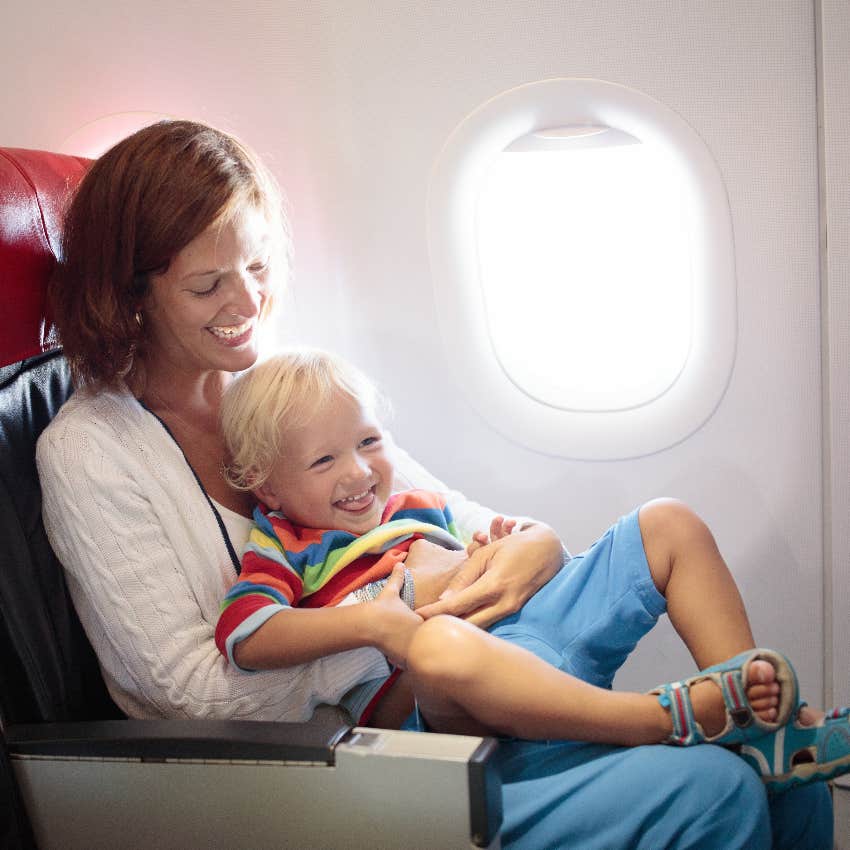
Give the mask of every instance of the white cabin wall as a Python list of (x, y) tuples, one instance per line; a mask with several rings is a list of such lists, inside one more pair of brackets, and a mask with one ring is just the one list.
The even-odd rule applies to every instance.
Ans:
[(850, 704), (850, 617), (847, 610), (850, 597), (850, 131), (850, 93), (847, 83), (850, 78), (850, 57), (846, 46), (850, 43), (850, 15), (846, 4), (837, 0), (823, 0), (821, 12), (823, 134), (823, 195), (822, 199), (824, 331), (825, 335), (824, 360), (826, 396), (825, 415), (825, 472), (826, 612), (828, 616), (828, 647), (831, 651), (826, 705)]
[[(760, 642), (794, 653), (806, 692), (819, 694), (824, 681), (821, 336), (819, 262), (815, 10), (812, 0), (715, 0), (711, 2), (538, 0), (438, 2), (371, 0), (220, 4), (86, 0), (69, 13), (67, 4), (46, 0), (5, 12), (0, 41), (0, 60), (13, 84), (0, 93), (2, 144), (57, 149), (78, 127), (114, 112), (145, 111), (200, 118), (236, 132), (268, 159), (290, 196), (296, 243), (296, 276), (286, 329), (291, 338), (339, 348), (375, 374), (396, 405), (393, 429), (399, 441), (446, 481), (500, 510), (533, 514), (555, 526), (573, 551), (585, 547), (616, 517), (655, 495), (679, 496), (708, 520), (741, 585)], [(699, 133), (716, 159), (726, 184), (733, 218), (738, 284), (739, 347), (729, 389), (709, 422), (680, 445), (648, 457), (624, 462), (583, 463), (538, 455), (503, 438), (466, 405), (438, 336), (425, 229), (425, 200), (430, 170), (449, 132), (474, 108), (509, 87), (554, 76), (597, 77), (639, 89), (675, 110)], [(836, 372), (830, 409), (834, 470), (828, 496), (835, 499), (830, 547), (847, 564), (846, 525), (835, 525), (836, 510), (847, 516), (847, 323), (829, 315), (829, 362)], [(620, 684), (646, 687), (690, 670), (690, 662), (667, 626), (656, 631), (625, 669)], [(846, 131), (840, 139), (836, 117), (832, 170), (846, 181), (833, 197), (833, 225), (845, 234), (830, 262), (843, 277), (829, 277), (830, 305), (847, 317)], [(847, 110), (847, 5), (824, 0), (824, 14), (843, 35), (824, 38), (829, 102)]]

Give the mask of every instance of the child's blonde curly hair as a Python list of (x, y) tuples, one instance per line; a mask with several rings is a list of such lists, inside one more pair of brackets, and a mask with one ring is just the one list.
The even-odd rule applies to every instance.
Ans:
[(374, 409), (384, 402), (375, 386), (360, 370), (339, 356), (323, 350), (308, 348), (297, 348), (283, 351), (260, 363), (235, 378), (224, 393), (221, 409), (221, 423), (228, 459), (224, 469), (225, 477), (234, 488), (241, 490), (254, 490), (266, 482), (283, 447), (282, 427), (295, 428), (304, 426), (312, 414), (340, 391), (367, 408)]

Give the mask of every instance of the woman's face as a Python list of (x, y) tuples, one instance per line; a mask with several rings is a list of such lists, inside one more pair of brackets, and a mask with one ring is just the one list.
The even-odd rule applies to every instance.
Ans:
[(143, 306), (144, 325), (147, 333), (145, 360), (149, 375), (159, 367), (175, 368), (180, 371), (241, 371), (253, 365), (258, 355), (258, 321), (272, 288), (274, 245), (269, 223), (261, 210), (249, 206), (223, 222), (214, 223), (179, 252), (165, 273), (151, 276), (149, 291)]

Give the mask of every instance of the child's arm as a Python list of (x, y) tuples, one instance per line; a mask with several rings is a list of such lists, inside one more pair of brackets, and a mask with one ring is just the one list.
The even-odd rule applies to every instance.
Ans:
[(399, 564), (394, 570), (381, 593), (372, 601), (330, 608), (287, 608), (270, 617), (260, 628), (238, 643), (234, 650), (234, 658), (240, 667), (253, 670), (287, 667), (311, 661), (332, 654), (362, 647), (376, 647), (394, 664), (404, 666), (410, 641), (422, 619), (399, 598), (405, 571)]

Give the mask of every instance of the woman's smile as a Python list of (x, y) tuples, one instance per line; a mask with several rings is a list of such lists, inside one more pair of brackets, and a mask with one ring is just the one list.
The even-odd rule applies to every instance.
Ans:
[(250, 319), (238, 325), (218, 325), (208, 326), (207, 329), (218, 341), (229, 347), (238, 347), (250, 341), (255, 329), (255, 319)]

